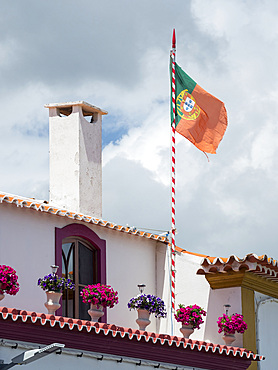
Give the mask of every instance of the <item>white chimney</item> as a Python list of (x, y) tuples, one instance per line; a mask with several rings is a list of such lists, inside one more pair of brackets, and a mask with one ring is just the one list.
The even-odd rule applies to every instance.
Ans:
[[(102, 218), (102, 116), (108, 113), (83, 101), (74, 102), (57, 104), (48, 104), (44, 106), (49, 109), (49, 121), (50, 131), (49, 140), (50, 162), (50, 193), (49, 197), (50, 203), (56, 204), (59, 207), (98, 218)], [(89, 116), (89, 120), (83, 118)]]

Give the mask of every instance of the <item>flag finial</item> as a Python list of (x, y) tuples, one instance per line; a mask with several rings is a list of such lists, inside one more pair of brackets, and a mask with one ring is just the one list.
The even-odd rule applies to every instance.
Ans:
[(172, 45), (172, 49), (175, 49), (176, 47), (176, 40), (175, 29), (173, 29)]

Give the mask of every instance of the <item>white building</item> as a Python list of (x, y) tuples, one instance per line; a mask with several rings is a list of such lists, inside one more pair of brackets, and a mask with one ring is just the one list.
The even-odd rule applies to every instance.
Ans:
[[(264, 257), (249, 255), (240, 260), (232, 256), (226, 260), (210, 258), (185, 251), (180, 248), (176, 249), (176, 304), (197, 304), (207, 310), (207, 317), (201, 329), (194, 332), (189, 340), (180, 337), (179, 326), (171, 314), (171, 296), (169, 280), (170, 255), (167, 237), (148, 233), (102, 220), (101, 134), (102, 116), (108, 113), (83, 101), (60, 104), (49, 104), (50, 138), (50, 201), (46, 202), (0, 192), (0, 263), (14, 267), (19, 277), (20, 291), (16, 296), (6, 296), (0, 309), (0, 329), (1, 337), (0, 358), (6, 363), (25, 349), (34, 348), (56, 342), (66, 344), (60, 355), (53, 354), (39, 361), (40, 368), (71, 369), (93, 367), (101, 369), (137, 369), (140, 364), (143, 368), (196, 369), (247, 369), (253, 359), (250, 369), (256, 369), (258, 360), (256, 339), (261, 340), (258, 348), (264, 355), (267, 351), (269, 361), (275, 356), (265, 344), (266, 332), (258, 323), (264, 316), (264, 311), (272, 316), (278, 294), (276, 275), (278, 270), (277, 263)], [(50, 267), (53, 263), (59, 266), (58, 274), (70, 275), (76, 283), (75, 294), (64, 295), (61, 305), (55, 316), (48, 315), (44, 306), (45, 294), (37, 285), (38, 278), (50, 273)], [(130, 298), (138, 294), (137, 283), (147, 284), (145, 292), (159, 296), (166, 302), (168, 315), (166, 319), (152, 319), (147, 332), (139, 331), (136, 324), (136, 311), (128, 311), (127, 304)], [(99, 323), (89, 322), (88, 307), (81, 301), (79, 293), (84, 286), (96, 282), (107, 283), (119, 292), (119, 304), (107, 311)], [(223, 346), (221, 336), (217, 331), (216, 319), (222, 315), (225, 303), (231, 305), (231, 312), (243, 313), (249, 327), (244, 335), (237, 335), (234, 347)], [(37, 369), (37, 362), (28, 365), (30, 369)], [(268, 369), (273, 368), (273, 362), (269, 362)], [(262, 361), (260, 369), (266, 369)], [(255, 302), (260, 302), (256, 311)]]

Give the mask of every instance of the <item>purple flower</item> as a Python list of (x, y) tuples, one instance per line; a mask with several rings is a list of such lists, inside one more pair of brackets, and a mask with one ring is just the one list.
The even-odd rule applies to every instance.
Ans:
[(133, 309), (145, 309), (150, 313), (154, 313), (156, 318), (157, 317), (165, 317), (167, 316), (166, 309), (164, 302), (162, 299), (156, 296), (148, 294), (149, 295), (143, 294), (142, 294), (135, 297), (130, 299), (130, 300), (127, 305), (130, 310)]
[(56, 275), (50, 274), (38, 279), (38, 286), (39, 286), (44, 290), (48, 291), (61, 292), (62, 290), (69, 289), (74, 290), (75, 286), (72, 280), (68, 279), (63, 278), (65, 277), (60, 277)]

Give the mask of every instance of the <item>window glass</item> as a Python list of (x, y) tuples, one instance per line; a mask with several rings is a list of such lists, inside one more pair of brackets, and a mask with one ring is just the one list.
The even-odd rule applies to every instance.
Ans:
[(91, 249), (90, 249), (85, 245), (81, 242), (78, 242), (78, 246), (79, 250), (78, 252), (79, 258), (79, 284), (84, 285), (93, 284), (94, 280), (94, 271), (95, 257), (94, 259), (95, 251)]
[(72, 242), (68, 243), (64, 243), (62, 247), (62, 252), (63, 256), (62, 263), (62, 271), (63, 277), (67, 278), (68, 279), (73, 279), (74, 273), (74, 249), (75, 243), (70, 243)]
[(79, 287), (78, 292), (79, 290), (79, 317), (80, 319), (90, 321), (91, 319), (89, 314), (88, 313), (89, 307), (90, 309), (90, 304), (82, 302), (82, 296), (81, 298), (80, 293), (83, 288), (84, 287)]
[[(62, 276), (66, 278), (66, 279), (70, 279), (74, 281), (74, 251), (75, 243), (70, 242), (68, 243), (64, 243), (62, 246)], [(74, 292), (71, 290), (64, 290), (62, 298), (63, 316), (70, 317), (74, 317)]]

